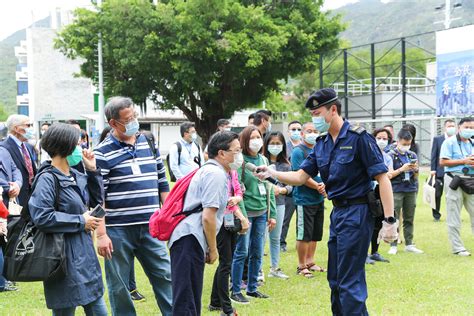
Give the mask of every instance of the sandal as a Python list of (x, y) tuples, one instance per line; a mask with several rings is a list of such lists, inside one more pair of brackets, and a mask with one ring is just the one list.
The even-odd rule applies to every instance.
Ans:
[(307, 264), (307, 268), (309, 271), (316, 272), (327, 272), (327, 270), (326, 269), (319, 266), (314, 263), (309, 263), (311, 264)]
[(312, 278), (314, 277), (311, 271), (306, 268), (303, 268), (297, 267), (296, 274), (297, 272), (297, 275), (305, 276), (303, 277), (310, 279), (308, 278)]

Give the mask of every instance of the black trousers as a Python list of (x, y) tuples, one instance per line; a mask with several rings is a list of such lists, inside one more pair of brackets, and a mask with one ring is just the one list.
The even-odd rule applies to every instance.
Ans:
[(280, 240), (280, 246), (287, 246), (286, 239), (288, 232), (290, 223), (293, 215), (296, 209), (296, 206), (292, 197), (288, 197), (286, 198), (285, 207), (285, 214), (281, 233)]
[(377, 253), (379, 248), (379, 244), (377, 242), (379, 232), (381, 229), (383, 224), (384, 216), (379, 217), (375, 218), (374, 219), (374, 228), (371, 240), (371, 254), (373, 254)]
[(173, 315), (185, 316), (190, 315), (201, 315), (201, 300), (203, 285), (205, 258), (202, 248), (196, 238), (192, 235), (188, 235), (174, 242), (170, 250), (172, 286), (173, 297), (172, 301), (173, 305)]
[(432, 212), (433, 218), (439, 220), (441, 216), (440, 212), (441, 198), (443, 193), (444, 181), (444, 177), (436, 177), (435, 183), (436, 201), (436, 209), (432, 209)]
[(219, 256), (219, 264), (214, 276), (210, 304), (215, 307), (221, 307), (225, 314), (231, 314), (233, 311), (230, 298), (229, 297), (229, 281), (231, 270), (232, 261), (237, 239), (237, 233), (231, 232), (227, 230), (222, 226), (217, 236), (217, 245)]

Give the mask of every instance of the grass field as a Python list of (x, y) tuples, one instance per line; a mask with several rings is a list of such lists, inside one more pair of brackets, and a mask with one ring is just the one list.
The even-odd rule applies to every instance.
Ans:
[[(369, 312), (374, 315), (474, 315), (474, 257), (460, 258), (451, 254), (447, 237), (445, 206), (442, 207), (442, 221), (437, 223), (433, 222), (430, 208), (422, 203), (420, 193), (418, 199), (418, 204), (415, 222), (415, 241), (417, 246), (426, 252), (421, 255), (410, 254), (403, 251), (404, 244), (399, 247), (399, 254), (390, 258), (392, 263), (379, 263), (366, 269), (369, 292), (368, 306)], [(261, 291), (271, 296), (271, 299), (254, 301), (248, 306), (236, 306), (240, 315), (330, 315), (330, 293), (325, 273), (318, 273), (314, 279), (308, 279), (295, 275), (297, 260), (294, 244), (294, 221), (290, 229), (288, 253), (282, 254), (281, 267), (290, 277), (288, 281), (267, 279)], [(47, 315), (51, 312), (46, 309), (41, 283), (22, 283), (18, 292), (0, 293), (0, 315)], [(138, 315), (158, 315), (159, 311), (153, 297), (152, 289), (139, 264), (136, 264), (137, 283), (140, 291), (147, 297), (147, 301), (136, 304)], [(216, 265), (206, 267), (204, 291), (202, 299), (203, 307), (202, 315), (220, 315), (206, 310), (209, 301), (212, 279)], [(316, 261), (325, 268), (327, 264), (327, 243), (330, 207), (327, 203), (324, 238), (318, 246)], [(462, 237), (467, 248), (474, 252), (474, 237), (471, 232), (467, 212), (463, 209)], [(265, 273), (269, 268), (269, 257), (265, 257), (264, 262)], [(389, 246), (381, 245), (381, 253), (385, 256)], [(82, 310), (78, 309), (78, 315), (82, 315)]]

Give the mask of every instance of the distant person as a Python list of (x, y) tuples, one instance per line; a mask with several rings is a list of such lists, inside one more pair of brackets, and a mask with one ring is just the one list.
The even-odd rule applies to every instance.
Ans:
[(441, 147), (444, 141), (452, 136), (456, 135), (456, 125), (454, 120), (449, 119), (444, 122), (444, 134), (433, 138), (431, 153), (431, 175), (436, 191), (436, 208), (432, 210), (432, 215), (435, 222), (439, 222), (441, 217), (440, 208), (444, 182), (444, 168), (440, 164), (440, 155)]
[[(383, 215), (374, 218), (374, 229), (372, 234), (371, 245), (371, 253), (367, 258), (366, 263), (373, 264), (378, 261), (379, 262), (385, 262), (389, 263), (389, 260), (385, 258), (378, 252), (379, 248), (378, 236), (382, 226), (384, 220), (384, 216)], [(385, 165), (388, 169), (390, 179), (390, 172), (393, 171), (393, 161), (390, 155), (385, 152), (384, 151), (388, 144), (392, 143), (391, 135), (388, 129), (383, 128), (379, 129), (375, 129), (372, 134), (375, 138), (377, 145), (382, 152), (383, 160)], [(380, 195), (379, 187), (377, 181), (374, 190), (376, 194)]]
[[(470, 215), (471, 230), (474, 235), (474, 193), (474, 156), (473, 138), (474, 136), (474, 117), (463, 117), (458, 124), (458, 130), (456, 136), (448, 138), (443, 142), (440, 153), (440, 164), (444, 169), (445, 173), (444, 180), (444, 186), (446, 201), (446, 205), (448, 233), (448, 237), (451, 245), (452, 253), (459, 256), (470, 256), (471, 254), (465, 247), (460, 235), (461, 227), (461, 214), (462, 206), (464, 206)], [(452, 182), (458, 182), (457, 184)]]
[[(280, 264), (280, 247), (281, 233), (285, 215), (285, 203), (288, 198), (293, 199), (287, 195), (291, 194), (293, 187), (288, 185), (279, 184), (273, 186), (275, 196), (276, 208), (276, 227), (269, 233), (270, 245), (270, 252), (271, 264), (268, 276), (281, 279), (288, 279), (289, 277), (282, 270)], [(270, 163), (270, 165), (273, 165), (277, 171), (291, 171), (291, 166), (286, 155), (286, 145), (284, 135), (280, 132), (270, 132), (267, 136), (264, 143), (264, 154)]]
[(390, 124), (386, 124), (388, 125), (383, 126), (383, 128), (389, 131), (391, 139), (392, 139), (392, 142), (388, 145), (395, 143), (396, 141), (396, 136), (394, 130), (394, 126)]
[[(403, 219), (403, 233), (405, 241), (405, 251), (417, 254), (423, 253), (423, 251), (417, 248), (413, 242), (415, 213), (418, 188), (418, 172), (419, 174), (418, 159), (417, 154), (410, 150), (411, 144), (413, 138), (411, 133), (406, 129), (402, 128), (398, 135), (397, 147), (388, 153), (392, 159), (393, 163), (392, 171), (389, 171), (389, 177), (391, 181), (393, 190), (395, 218), (399, 219), (402, 213)], [(388, 253), (392, 255), (397, 254), (397, 242), (393, 242)]]
[(253, 123), (259, 130), (263, 137), (265, 137), (267, 133), (271, 132), (272, 128), (271, 122), (272, 120), (271, 118), (272, 112), (268, 110), (260, 110), (255, 113), (255, 117)]
[(100, 143), (105, 140), (106, 137), (108, 136), (112, 129), (110, 126), (106, 126), (102, 131), (99, 139), (99, 143)]
[[(324, 223), (324, 205), (325, 187), (320, 177), (316, 176), (307, 180), (304, 185), (294, 187), (293, 197), (296, 207), (297, 213), (296, 246), (297, 244), (298, 264), (296, 273), (306, 278), (313, 278), (313, 272), (326, 272), (326, 269), (320, 266), (315, 263), (315, 258), (317, 242), (322, 240)], [(315, 129), (313, 123), (309, 122), (302, 125), (302, 143), (293, 149), (291, 163), (292, 171), (299, 171), (301, 165), (313, 150), (316, 140), (319, 136), (319, 131)]]
[[(40, 176), (36, 180), (35, 188), (29, 200), (29, 210), (32, 221), (39, 230), (45, 233), (64, 233), (65, 243), (67, 274), (64, 278), (44, 282), (44, 292), (47, 307), (53, 310), (53, 315), (74, 315), (77, 306), (82, 306), (86, 315), (107, 316), (107, 308), (103, 298), (104, 290), (101, 268), (95, 251), (91, 233), (96, 229), (103, 220), (92, 216), (86, 210), (91, 206), (86, 198), (85, 191), (98, 191), (103, 193), (103, 181), (92, 152), (79, 150), (80, 131), (64, 123), (56, 123), (50, 127), (43, 137), (43, 147), (52, 158), (52, 162), (45, 162), (39, 171)], [(74, 152), (81, 152), (81, 158), (84, 162), (87, 171), (87, 175), (78, 172), (70, 167)], [(58, 208), (56, 209), (55, 197), (57, 184), (59, 187)]]
[(18, 198), (18, 202), (21, 206), (25, 206), (31, 193), (31, 185), (37, 172), (37, 168), (34, 162), (34, 148), (28, 143), (28, 139), (34, 138), (34, 133), (33, 124), (28, 116), (16, 114), (8, 116), (6, 123), (9, 132), (8, 136), (0, 145), (8, 150), (12, 158), (22, 175), (22, 186)]
[[(229, 120), (225, 119), (219, 119), (217, 122), (217, 128), (216, 132), (223, 131), (231, 131), (231, 123)], [(208, 153), (207, 151), (208, 147), (207, 144), (204, 150), (204, 158), (206, 162), (208, 159)]]
[(200, 147), (197, 142), (197, 134), (194, 123), (190, 122), (183, 122), (180, 126), (181, 139), (172, 145), (169, 151), (169, 161), (171, 170), (178, 181), (179, 180), (194, 170), (200, 167), (204, 162), (204, 157)]
[(40, 137), (40, 138), (37, 144), (37, 148), (39, 152), (40, 157), (39, 162), (40, 166), (43, 162), (51, 160), (51, 156), (50, 158), (46, 151), (43, 150), (41, 146), (41, 140), (44, 134), (48, 129), (51, 125), (50, 123), (46, 122), (45, 122), (41, 124)]
[(85, 130), (83, 129), (81, 129), (81, 141), (80, 139), (81, 147), (84, 149), (89, 149), (90, 142), (89, 141), (89, 136)]
[[(194, 176), (188, 188), (183, 207), (184, 211), (192, 210), (199, 206), (203, 208), (202, 212), (191, 214), (181, 221), (173, 231), (168, 244), (170, 250), (173, 294), (173, 315), (200, 315), (205, 263), (212, 264), (218, 259), (218, 253), (216, 236), (220, 231), (228, 201), (228, 174), (231, 170), (236, 157), (241, 151), (237, 133), (223, 131), (215, 133), (209, 141), (209, 160)], [(234, 315), (234, 309), (229, 311), (225, 310), (226, 315)]]
[(169, 257), (165, 243), (150, 236), (148, 224), (150, 217), (166, 198), (169, 192), (169, 187), (166, 177), (165, 168), (158, 149), (155, 154), (145, 136), (138, 133), (139, 127), (135, 106), (130, 98), (120, 97), (112, 97), (107, 103), (104, 110), (108, 123), (112, 128), (111, 132), (95, 149), (98, 167), (100, 167), (104, 180), (106, 217), (105, 222), (97, 230), (97, 242), (98, 254), (105, 258), (105, 269), (112, 315), (135, 315), (136, 311), (129, 290), (129, 280), (132, 263), (135, 257), (139, 260), (152, 286), (157, 303), (163, 315), (170, 315), (172, 311), (171, 272)]
[(68, 120), (64, 123), (71, 125), (75, 128), (81, 130), (81, 126), (79, 121), (72, 119)]
[(418, 157), (419, 155), (419, 146), (417, 142), (416, 141), (416, 127), (412, 124), (406, 124), (401, 128), (407, 130), (408, 130), (412, 136), (412, 138), (413, 138), (410, 146), (410, 150), (416, 154)]
[[(281, 235), (280, 246), (282, 252), (287, 252), (287, 244), (286, 239), (292, 217), (296, 208), (292, 195), (290, 192), (285, 201), (285, 215), (283, 223)], [(293, 121), (288, 124), (288, 135), (289, 139), (286, 143), (286, 156), (290, 161), (293, 149), (301, 143), (301, 136), (302, 126), (299, 121)]]
[(251, 113), (248, 117), (248, 126), (254, 125), (255, 113)]

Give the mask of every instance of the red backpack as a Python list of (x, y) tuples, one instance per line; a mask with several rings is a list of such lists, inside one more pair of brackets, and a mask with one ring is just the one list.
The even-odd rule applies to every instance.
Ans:
[(194, 176), (199, 169), (198, 168), (176, 182), (176, 183), (166, 199), (161, 209), (158, 209), (151, 217), (149, 223), (149, 231), (152, 237), (157, 238), (163, 241), (168, 241), (170, 238), (176, 226), (184, 219), (191, 214), (201, 212), (203, 207), (201, 205), (194, 209), (184, 212), (183, 210), (185, 197), (191, 181)]

